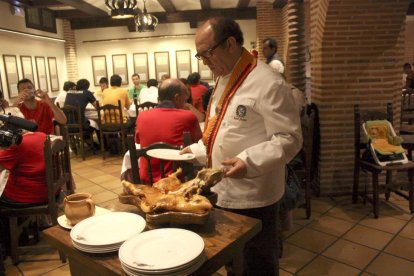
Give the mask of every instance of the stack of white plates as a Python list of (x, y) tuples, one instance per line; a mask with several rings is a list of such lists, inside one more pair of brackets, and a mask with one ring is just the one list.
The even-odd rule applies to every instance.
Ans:
[(91, 217), (80, 222), (73, 227), (70, 233), (72, 241), (74, 247), (82, 251), (90, 253), (105, 253), (117, 251), (124, 241), (142, 232), (145, 228), (146, 222), (141, 216), (132, 213), (122, 212), (113, 212), (102, 215)]
[(126, 241), (119, 249), (119, 257), (122, 267), (127, 274), (132, 276), (139, 275), (167, 275), (171, 276), (178, 275), (187, 275), (192, 273), (198, 269), (205, 262), (206, 258), (204, 251), (204, 240), (197, 234), (188, 230), (172, 228), (165, 228), (144, 232)]

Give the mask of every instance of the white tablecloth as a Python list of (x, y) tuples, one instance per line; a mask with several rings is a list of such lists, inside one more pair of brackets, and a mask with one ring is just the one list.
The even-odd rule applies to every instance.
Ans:
[[(127, 151), (124, 156), (122, 164), (121, 173), (121, 175), (127, 171), (129, 169), (131, 169), (130, 154), (130, 153), (131, 152)], [(136, 148), (136, 149), (140, 149), (140, 144), (135, 144)]]
[(6, 169), (4, 169), (4, 170), (0, 172), (0, 196), (1, 196), (3, 192), (7, 182), (9, 174), (9, 171)]

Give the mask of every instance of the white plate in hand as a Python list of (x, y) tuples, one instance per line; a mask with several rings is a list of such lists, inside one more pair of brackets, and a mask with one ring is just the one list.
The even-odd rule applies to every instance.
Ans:
[[(73, 228), (73, 224), (72, 226), (67, 219), (67, 218), (64, 214), (60, 216), (59, 216), (57, 220), (59, 225), (64, 228), (67, 229), (71, 229)], [(95, 212), (94, 216), (97, 216), (111, 212), (110, 210), (97, 206), (95, 206)]]
[(161, 159), (165, 160), (176, 161), (180, 161), (191, 160), (195, 158), (194, 154), (191, 153), (179, 154), (180, 150), (168, 149), (153, 149), (147, 151), (147, 155), (151, 156), (152, 157)]

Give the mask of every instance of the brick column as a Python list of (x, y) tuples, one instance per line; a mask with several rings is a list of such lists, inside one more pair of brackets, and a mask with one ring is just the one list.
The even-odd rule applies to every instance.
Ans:
[(76, 82), (78, 79), (78, 65), (77, 61), (76, 42), (74, 31), (71, 28), (70, 21), (68, 20), (63, 20), (63, 30), (64, 38), (66, 42), (64, 44), (65, 52), (65, 56), (67, 68), (68, 79), (71, 81)]
[(319, 106), (321, 138), (321, 144), (319, 176), (320, 189), (322, 194), (339, 194), (348, 193), (352, 190), (354, 142), (353, 123), (353, 104), (359, 104), (362, 109), (382, 107), (384, 111), (387, 102), (392, 102), (394, 109), (394, 126), (398, 129), (400, 118), (401, 78), (404, 48), (404, 25), (409, 1), (401, 0), (378, 1), (374, 0), (311, 0), (311, 79), (312, 101)]
[(278, 44), (278, 53), (282, 58), (285, 64), (285, 76), (288, 81), (298, 87), (300, 90), (305, 91), (305, 58), (304, 21), (304, 9), (303, 0), (289, 0), (287, 5), (280, 9), (274, 9), (272, 3), (259, 1), (257, 3), (257, 32), (259, 57), (263, 60), (262, 49), (262, 41), (267, 37), (275, 38)]

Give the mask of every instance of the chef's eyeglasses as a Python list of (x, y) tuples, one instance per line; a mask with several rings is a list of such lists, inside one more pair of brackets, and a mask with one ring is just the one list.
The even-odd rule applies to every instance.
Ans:
[(201, 60), (203, 58), (209, 58), (213, 55), (213, 51), (219, 46), (225, 42), (228, 38), (228, 37), (223, 38), (225, 39), (220, 40), (217, 44), (205, 51), (204, 52), (195, 54), (195, 57), (199, 60)]

